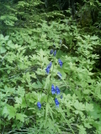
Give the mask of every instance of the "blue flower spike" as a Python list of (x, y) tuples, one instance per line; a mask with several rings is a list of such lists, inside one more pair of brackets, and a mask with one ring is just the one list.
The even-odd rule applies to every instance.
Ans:
[(50, 54), (53, 54), (53, 49), (51, 49), (50, 52)]
[(63, 63), (59, 58), (58, 61), (59, 64), (61, 68), (62, 67)]
[(59, 107), (59, 103), (56, 97), (55, 99), (55, 103), (57, 107)]
[(39, 102), (37, 102), (37, 106), (40, 110), (41, 108), (41, 103)]
[(56, 49), (53, 54), (55, 57), (56, 55)]
[(54, 85), (52, 85), (51, 88), (51, 93), (54, 94), (56, 93)]
[(57, 95), (60, 94), (60, 88), (59, 90), (58, 86), (56, 86), (56, 91)]
[(49, 74), (50, 70), (48, 67), (45, 69), (47, 74)]
[(51, 68), (52, 64), (52, 62), (50, 62), (48, 66), (48, 68)]
[(52, 66), (52, 62), (50, 62), (46, 69), (45, 69), (47, 74), (49, 74), (51, 66)]

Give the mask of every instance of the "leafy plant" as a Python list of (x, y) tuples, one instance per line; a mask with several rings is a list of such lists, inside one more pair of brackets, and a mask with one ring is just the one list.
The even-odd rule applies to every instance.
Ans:
[[(101, 118), (100, 106), (101, 98), (101, 74), (99, 70), (96, 65), (97, 62), (100, 61), (100, 55), (95, 50), (100, 47), (100, 38), (95, 35), (88, 35), (80, 30), (74, 23), (71, 18), (65, 18), (63, 19), (57, 19), (52, 21), (44, 20), (38, 20), (34, 22), (37, 27), (28, 25), (24, 28), (23, 26), (19, 25), (20, 28), (15, 27), (13, 30), (7, 30), (8, 35), (4, 36), (2, 33), (0, 36), (0, 101), (0, 129), (1, 133), (16, 133), (14, 134), (23, 133), (27, 133), (32, 134), (37, 133), (56, 134), (54, 133), (87, 134), (85, 133), (94, 134), (100, 134), (101, 126), (100, 128)], [(19, 14), (17, 11), (17, 19), (23, 21), (21, 17), (28, 15), (27, 21), (31, 17), (29, 14), (29, 8), (33, 12), (32, 6), (36, 9), (39, 5), (37, 1), (32, 5), (30, 4), (34, 1), (19, 1), (18, 4)], [(49, 17), (54, 16), (55, 15), (50, 13)], [(23, 12), (26, 8), (26, 13)], [(38, 16), (41, 18), (42, 16)], [(45, 18), (46, 16), (42, 17)]]

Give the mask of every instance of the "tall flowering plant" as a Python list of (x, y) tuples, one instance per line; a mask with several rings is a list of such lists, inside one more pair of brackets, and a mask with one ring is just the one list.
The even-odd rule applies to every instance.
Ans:
[[(51, 94), (52, 94), (54, 99), (55, 105), (59, 107), (58, 95), (60, 95), (60, 89), (56, 84), (56, 87), (53, 83), (51, 86), (50, 92), (51, 90)], [(55, 61), (50, 61), (50, 62), (45, 69), (45, 71), (47, 75), (51, 74), (51, 70), (52, 64), (54, 64)], [(63, 63), (61, 59), (58, 59), (57, 61), (60, 67), (62, 68), (63, 64)], [(50, 54), (53, 54), (53, 56), (56, 56), (56, 52), (58, 51), (51, 49), (50, 52)], [(62, 74), (59, 72), (57, 72), (58, 77), (61, 79), (62, 78)], [(41, 102), (38, 102), (37, 105), (38, 108), (41, 109)], [(60, 98), (62, 98), (61, 96)], [(54, 68), (53, 67), (53, 69), (54, 69)]]

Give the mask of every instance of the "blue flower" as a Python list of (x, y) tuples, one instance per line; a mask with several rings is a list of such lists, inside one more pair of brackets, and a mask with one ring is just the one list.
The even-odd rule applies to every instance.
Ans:
[(45, 70), (46, 70), (47, 74), (49, 74), (50, 68), (47, 67)]
[(47, 67), (50, 69), (52, 65), (52, 62), (50, 62), (50, 63)]
[(50, 54), (53, 54), (53, 49), (51, 49), (50, 52)]
[(61, 68), (62, 67), (63, 63), (59, 58), (58, 61), (59, 64)]
[(61, 80), (62, 75), (59, 71), (57, 74)]
[(52, 94), (55, 94), (56, 90), (55, 92), (55, 88), (53, 84), (51, 87), (51, 90)]
[(59, 94), (60, 94), (60, 90), (56, 85), (56, 93)]
[(37, 102), (37, 106), (40, 110), (41, 108), (41, 103), (39, 102)]
[(50, 62), (50, 63), (45, 70), (46, 70), (47, 74), (49, 74), (50, 69), (52, 65), (52, 62)]
[(56, 97), (55, 99), (55, 103), (58, 108), (59, 105), (59, 103)]
[(55, 57), (56, 55), (56, 49), (53, 54)]

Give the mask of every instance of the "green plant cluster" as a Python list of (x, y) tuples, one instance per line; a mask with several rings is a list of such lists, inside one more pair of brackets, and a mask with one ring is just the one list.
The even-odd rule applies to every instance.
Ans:
[[(44, 7), (41, 15), (42, 8), (40, 11), (39, 6), (43, 6), (42, 2), (38, 1), (33, 2), (33, 0), (27, 0), (27, 2), (21, 1), (14, 5), (16, 11), (15, 16), (13, 19), (8, 15), (9, 17), (5, 19), (5, 14), (1, 16), (0, 20), (4, 21), (4, 22), (8, 28), (5, 32), (6, 35), (0, 34), (0, 133), (5, 134), (39, 134), (80, 134), (101, 134), (101, 79), (100, 56), (101, 39), (95, 34), (89, 34), (83, 31), (77, 27), (76, 22), (69, 17), (64, 18), (61, 12), (56, 11), (45, 14)], [(51, 93), (51, 88), (53, 84), (59, 87), (61, 93), (57, 95)], [(50, 62), (52, 63), (51, 67), (48, 73), (46, 71), (47, 66)], [(56, 95), (60, 106), (55, 105), (54, 99)], [(5, 23), (7, 19), (11, 19), (13, 23), (9, 23), (14, 25), (9, 25)], [(61, 59), (63, 65), (59, 67), (58, 59)], [(50, 50), (56, 50), (54, 55), (50, 54)], [(23, 26), (17, 23), (19, 22), (25, 22)], [(58, 71), (62, 75), (59, 79)], [(40, 102), (40, 108), (38, 108), (37, 103)], [(32, 24), (28, 21), (32, 21), (35, 20)], [(35, 16), (38, 12), (38, 18)], [(54, 20), (50, 20), (53, 16)], [(55, 15), (58, 16), (55, 20)], [(14, 21), (18, 24), (16, 26)], [(31, 19), (33, 15), (34, 19)], [(25, 17), (28, 16), (29, 18)]]

